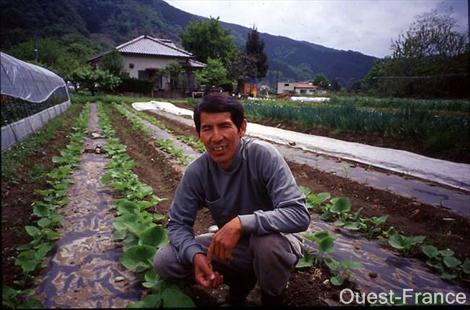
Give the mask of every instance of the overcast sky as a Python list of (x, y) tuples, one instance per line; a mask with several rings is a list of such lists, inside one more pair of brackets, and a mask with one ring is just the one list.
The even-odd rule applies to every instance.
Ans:
[(247, 0), (165, 0), (169, 4), (189, 13), (206, 17), (220, 17), (221, 21), (232, 23), (248, 27), (256, 26), (260, 32), (284, 36), (298, 40), (302, 40), (341, 50), (351, 50), (378, 57), (383, 57), (391, 54), (390, 48), (391, 40), (397, 38), (399, 34), (405, 31), (415, 19), (416, 16), (436, 9), (442, 12), (447, 12), (452, 7), (453, 11), (452, 15), (457, 23), (457, 29), (462, 32), (468, 32), (468, 17), (467, 0), (292, 0), (288, 1), (282, 0), (255, 1)]

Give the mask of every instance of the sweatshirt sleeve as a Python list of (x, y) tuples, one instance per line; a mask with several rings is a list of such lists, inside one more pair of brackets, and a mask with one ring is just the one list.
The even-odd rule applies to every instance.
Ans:
[(185, 172), (176, 190), (175, 194), (169, 213), (169, 217), (168, 230), (170, 243), (176, 248), (178, 260), (184, 264), (192, 264), (194, 255), (198, 253), (202, 253), (204, 252), (199, 244), (194, 239), (193, 225), (195, 220), (201, 199), (199, 190), (198, 189), (198, 179), (195, 173), (191, 170), (189, 166)]
[(241, 222), (243, 233), (252, 233), (261, 235), (275, 232), (288, 233), (294, 233), (304, 231), (308, 228), (310, 221), (310, 215), (306, 207), (305, 198), (304, 194), (300, 191), (297, 185), (290, 169), (280, 153), (271, 145), (264, 146), (259, 145), (256, 150), (254, 159), (259, 166), (258, 171), (265, 183), (268, 194), (275, 209), (269, 211), (257, 210), (253, 214), (243, 215), (238, 215)]

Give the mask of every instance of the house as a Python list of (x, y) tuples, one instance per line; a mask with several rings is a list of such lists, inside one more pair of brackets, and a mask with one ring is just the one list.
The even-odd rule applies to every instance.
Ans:
[[(117, 46), (114, 49), (90, 59), (88, 62), (95, 67), (99, 67), (100, 60), (106, 55), (114, 50), (118, 51), (123, 59), (123, 70), (128, 73), (130, 78), (150, 81), (154, 82), (154, 91), (163, 91), (176, 90), (182, 93), (189, 93), (195, 90), (197, 87), (194, 77), (194, 71), (204, 68), (206, 65), (195, 60), (193, 55), (189, 52), (176, 46), (171, 40), (155, 38), (147, 35), (142, 35), (132, 40)], [(180, 64), (183, 72), (176, 76), (172, 76), (168, 73), (162, 74), (161, 70), (174, 61)]]
[(319, 86), (315, 85), (314, 85), (310, 82), (278, 82), (277, 87), (277, 94), (283, 94), (285, 93), (301, 95), (312, 95), (316, 93), (319, 89)]

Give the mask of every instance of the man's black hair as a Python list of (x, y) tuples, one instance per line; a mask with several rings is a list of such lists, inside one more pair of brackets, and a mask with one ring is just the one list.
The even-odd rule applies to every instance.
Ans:
[(235, 98), (224, 93), (210, 93), (203, 97), (201, 101), (197, 106), (194, 111), (193, 117), (195, 124), (197, 132), (200, 133), (200, 129), (201, 125), (200, 120), (200, 116), (201, 112), (211, 113), (230, 112), (230, 116), (232, 121), (240, 131), (240, 129), (244, 119), (244, 109), (241, 103), (236, 100)]

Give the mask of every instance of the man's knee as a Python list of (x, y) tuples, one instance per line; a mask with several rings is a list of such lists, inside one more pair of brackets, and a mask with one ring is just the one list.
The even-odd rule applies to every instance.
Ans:
[(159, 274), (161, 278), (166, 280), (171, 279), (185, 277), (187, 272), (183, 272), (185, 268), (180, 264), (178, 262), (175, 251), (171, 245), (166, 245), (158, 249), (154, 257), (154, 267), (155, 271)]
[(273, 233), (274, 234), (262, 235), (252, 235), (250, 242), (250, 247), (254, 256), (258, 258), (268, 259), (276, 259), (279, 255), (284, 256), (291, 256), (288, 254), (294, 254), (291, 246), (289, 242), (286, 238), (279, 234)]

